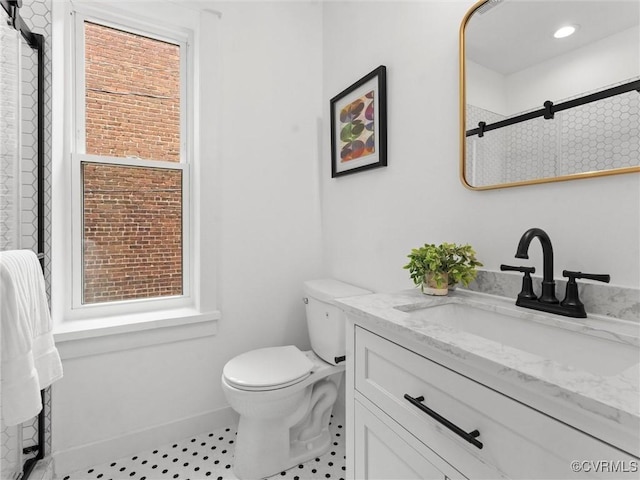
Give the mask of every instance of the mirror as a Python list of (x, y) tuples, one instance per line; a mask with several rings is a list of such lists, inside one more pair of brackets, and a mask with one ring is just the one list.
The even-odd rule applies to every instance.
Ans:
[[(460, 27), (461, 179), (469, 189), (482, 190), (640, 171), (640, 0), (484, 0), (471, 7)], [(554, 33), (562, 26), (573, 26), (576, 32), (563, 38), (554, 38)]]

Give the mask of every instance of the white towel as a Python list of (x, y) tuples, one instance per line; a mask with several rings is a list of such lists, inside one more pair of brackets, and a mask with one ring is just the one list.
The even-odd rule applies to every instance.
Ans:
[(52, 332), (52, 323), (47, 301), (44, 280), (39, 262), (34, 252), (27, 250), (0, 252), (0, 308), (1, 370), (2, 415), (7, 426), (18, 424), (30, 419), (39, 413), (42, 407), (39, 391), (62, 377), (62, 366), (58, 352), (54, 344)]

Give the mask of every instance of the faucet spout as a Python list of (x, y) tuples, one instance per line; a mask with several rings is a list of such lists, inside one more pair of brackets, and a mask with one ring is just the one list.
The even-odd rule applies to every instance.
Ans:
[(539, 228), (531, 228), (524, 233), (521, 238), (518, 245), (515, 257), (517, 258), (528, 259), (528, 250), (531, 242), (534, 238), (538, 238), (541, 244), (543, 252), (543, 270), (542, 293), (538, 301), (544, 303), (556, 304), (560, 302), (555, 295), (555, 283), (553, 279), (553, 272), (554, 268), (553, 263), (553, 249), (550, 238), (546, 232)]

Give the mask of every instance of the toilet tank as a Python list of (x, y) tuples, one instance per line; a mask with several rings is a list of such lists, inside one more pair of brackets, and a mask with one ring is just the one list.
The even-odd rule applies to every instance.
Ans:
[(332, 279), (319, 279), (304, 282), (304, 287), (306, 314), (310, 341), (313, 351), (326, 362), (336, 364), (335, 358), (345, 356), (345, 323), (344, 314), (336, 304), (335, 299), (369, 294), (373, 292)]

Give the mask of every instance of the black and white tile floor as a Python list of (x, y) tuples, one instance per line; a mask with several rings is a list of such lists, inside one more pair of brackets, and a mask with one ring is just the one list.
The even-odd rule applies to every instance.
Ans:
[[(188, 480), (237, 480), (232, 469), (237, 425), (233, 425), (128, 457), (123, 458), (61, 476), (58, 480), (170, 480), (175, 479)], [(268, 478), (273, 479), (312, 480), (345, 480), (345, 447), (343, 422), (332, 419), (330, 429), (332, 436), (332, 444), (328, 453)]]

